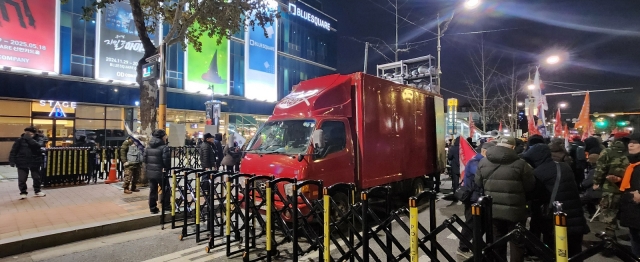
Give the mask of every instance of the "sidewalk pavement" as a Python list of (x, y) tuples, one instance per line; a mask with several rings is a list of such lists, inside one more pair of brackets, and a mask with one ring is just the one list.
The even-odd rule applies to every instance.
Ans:
[(35, 197), (33, 193), (32, 182), (30, 178), (27, 182), (29, 189), (28, 199), (20, 200), (17, 177), (17, 170), (8, 166), (0, 166), (0, 246), (5, 244), (73, 230), (77, 230), (89, 227), (99, 227), (107, 224), (151, 216), (148, 207), (148, 187), (128, 195), (123, 194), (122, 182), (108, 185), (103, 183), (89, 184), (61, 187), (43, 187), (42, 191), (46, 193), (46, 197)]

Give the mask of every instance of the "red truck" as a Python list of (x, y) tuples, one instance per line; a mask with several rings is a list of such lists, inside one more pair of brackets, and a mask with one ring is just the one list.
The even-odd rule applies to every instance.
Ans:
[(421, 191), (432, 183), (430, 177), (440, 174), (445, 167), (445, 120), (443, 99), (439, 94), (400, 84), (362, 73), (347, 75), (335, 74), (304, 81), (293, 88), (292, 92), (276, 104), (273, 114), (247, 145), (240, 171), (244, 173), (294, 178), (301, 180), (323, 180), (325, 187), (338, 183), (354, 183), (361, 190), (382, 185), (391, 185), (393, 189), (411, 195)]

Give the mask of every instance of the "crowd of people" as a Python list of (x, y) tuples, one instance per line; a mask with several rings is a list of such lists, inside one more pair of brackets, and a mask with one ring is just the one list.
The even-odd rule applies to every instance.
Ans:
[[(530, 136), (527, 142), (507, 136), (499, 137), (489, 142), (482, 143), (475, 148), (478, 154), (466, 163), (462, 185), (457, 183), (460, 173), (458, 146), (460, 142), (459, 137), (452, 142), (453, 146), (449, 148), (450, 170), (455, 194), (465, 206), (465, 223), (473, 229), (473, 219), (470, 206), (485, 194), (493, 198), (493, 228), (483, 230), (493, 230), (494, 238), (499, 239), (515, 229), (518, 223), (525, 225), (529, 219), (529, 230), (550, 248), (555, 246), (553, 215), (554, 209), (553, 204), (555, 200), (562, 204), (562, 210), (567, 216), (568, 254), (571, 258), (582, 251), (583, 236), (591, 232), (588, 221), (598, 220), (606, 225), (607, 236), (617, 239), (616, 231), (619, 225), (629, 228), (632, 253), (640, 258), (640, 167), (636, 168), (640, 163), (640, 134), (618, 133), (610, 136), (604, 144), (599, 136), (589, 137), (583, 140), (579, 137), (573, 137), (567, 148), (564, 139), (546, 139), (539, 135)], [(524, 261), (531, 254), (524, 245), (514, 242), (509, 242), (510, 262)], [(466, 258), (472, 257), (471, 251), (460, 242), (457, 254)], [(496, 248), (497, 253), (506, 261), (507, 243)], [(471, 242), (472, 232), (463, 229), (462, 235)], [(612, 250), (603, 251), (604, 256), (613, 255)]]

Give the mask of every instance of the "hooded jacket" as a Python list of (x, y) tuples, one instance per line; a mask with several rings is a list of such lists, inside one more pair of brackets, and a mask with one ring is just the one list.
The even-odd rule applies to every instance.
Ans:
[[(640, 190), (640, 166), (635, 166), (632, 172), (632, 175), (630, 183), (630, 188), (626, 190), (621, 196), (619, 208), (620, 212), (620, 224), (623, 226), (636, 229), (640, 229), (640, 204), (635, 203), (633, 200), (633, 194), (630, 193), (637, 190)], [(630, 163), (635, 163), (640, 162), (640, 154), (636, 154), (634, 155), (629, 155), (628, 158)]]
[(162, 179), (163, 175), (163, 169), (168, 170), (171, 166), (171, 156), (170, 149), (162, 139), (157, 137), (152, 137), (149, 143), (149, 146), (145, 149), (144, 154), (144, 162), (146, 165), (146, 176), (150, 179)]
[(447, 157), (450, 162), (451, 170), (452, 170), (452, 174), (460, 174), (460, 163), (459, 159), (460, 137), (457, 137), (454, 141), (453, 145), (449, 148), (448, 153), (448, 157)]
[(618, 177), (623, 178), (626, 169), (629, 164), (629, 161), (626, 155), (626, 147), (623, 142), (618, 140), (613, 142), (610, 147), (602, 151), (598, 159), (594, 174), (593, 183), (602, 186), (603, 192), (616, 193), (621, 193), (619, 189), (619, 184), (606, 180), (607, 175), (614, 175)]
[(589, 137), (584, 140), (585, 148), (585, 150), (589, 155), (594, 154), (600, 154), (604, 148), (599, 139), (595, 137)]
[(475, 183), (482, 186), (485, 194), (493, 197), (493, 218), (515, 222), (522, 222), (526, 220), (528, 216), (527, 203), (527, 193), (532, 191), (535, 186), (535, 179), (533, 175), (531, 166), (521, 159), (518, 156), (513, 149), (500, 146), (495, 146), (487, 150), (485, 159), (480, 160), (475, 178)]
[(465, 171), (463, 183), (464, 186), (472, 190), (470, 200), (471, 203), (477, 202), (479, 198), (482, 194), (482, 188), (475, 183), (475, 177), (477, 173), (478, 163), (479, 165), (480, 160), (484, 158), (484, 157), (480, 152), (472, 158), (472, 159), (468, 161), (467, 165), (465, 167)]
[(564, 141), (560, 139), (554, 139), (549, 145), (549, 147), (553, 161), (560, 162), (566, 162), (571, 168), (573, 165), (573, 161), (571, 157), (564, 147)]
[(548, 206), (557, 177), (557, 165), (560, 165), (560, 181), (554, 201), (559, 201), (562, 205), (563, 210), (567, 215), (567, 230), (568, 234), (583, 234), (586, 224), (586, 220), (583, 214), (582, 205), (577, 185), (575, 181), (573, 172), (567, 164), (562, 162), (556, 163), (552, 158), (552, 154), (549, 146), (542, 144), (537, 144), (529, 149), (522, 157), (534, 168), (533, 173), (536, 180), (534, 206)]
[(11, 165), (14, 165), (18, 168), (36, 168), (41, 166), (44, 160), (43, 155), (41, 149), (45, 145), (41, 142), (39, 143), (38, 141), (44, 141), (38, 138), (35, 134), (33, 138), (25, 133), (19, 139), (15, 141), (11, 149), (9, 159)]

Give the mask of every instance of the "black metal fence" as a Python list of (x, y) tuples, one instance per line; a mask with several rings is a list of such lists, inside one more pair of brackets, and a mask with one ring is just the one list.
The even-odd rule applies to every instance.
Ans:
[[(188, 168), (174, 168), (170, 175), (172, 188), (171, 227), (181, 229), (181, 241), (195, 235), (196, 242), (207, 240), (206, 251), (224, 252), (227, 257), (241, 257), (243, 261), (276, 260), (298, 261), (302, 256), (311, 257), (316, 261), (416, 261), (421, 257), (427, 257), (432, 261), (460, 261), (436, 239), (444, 233), (456, 236), (474, 255), (466, 261), (504, 261), (495, 248), (502, 243), (513, 241), (525, 244), (541, 261), (580, 261), (593, 256), (606, 248), (614, 248), (616, 256), (625, 261), (640, 261), (625, 248), (603, 234), (596, 234), (602, 241), (569, 259), (567, 251), (566, 217), (558, 204), (554, 215), (556, 238), (555, 247), (547, 247), (522, 225), (500, 239), (494, 239), (492, 231), (492, 201), (487, 195), (471, 206), (475, 224), (470, 229), (456, 214), (440, 222), (436, 220), (436, 194), (432, 191), (425, 191), (409, 199), (408, 206), (393, 210), (390, 205), (391, 191), (389, 187), (377, 187), (366, 190), (357, 195), (354, 184), (338, 184), (325, 187), (321, 181), (299, 181), (295, 179), (199, 170)], [(429, 203), (427, 218), (419, 219), (420, 213), (418, 203)], [(463, 238), (460, 228), (474, 232), (471, 240)]]

